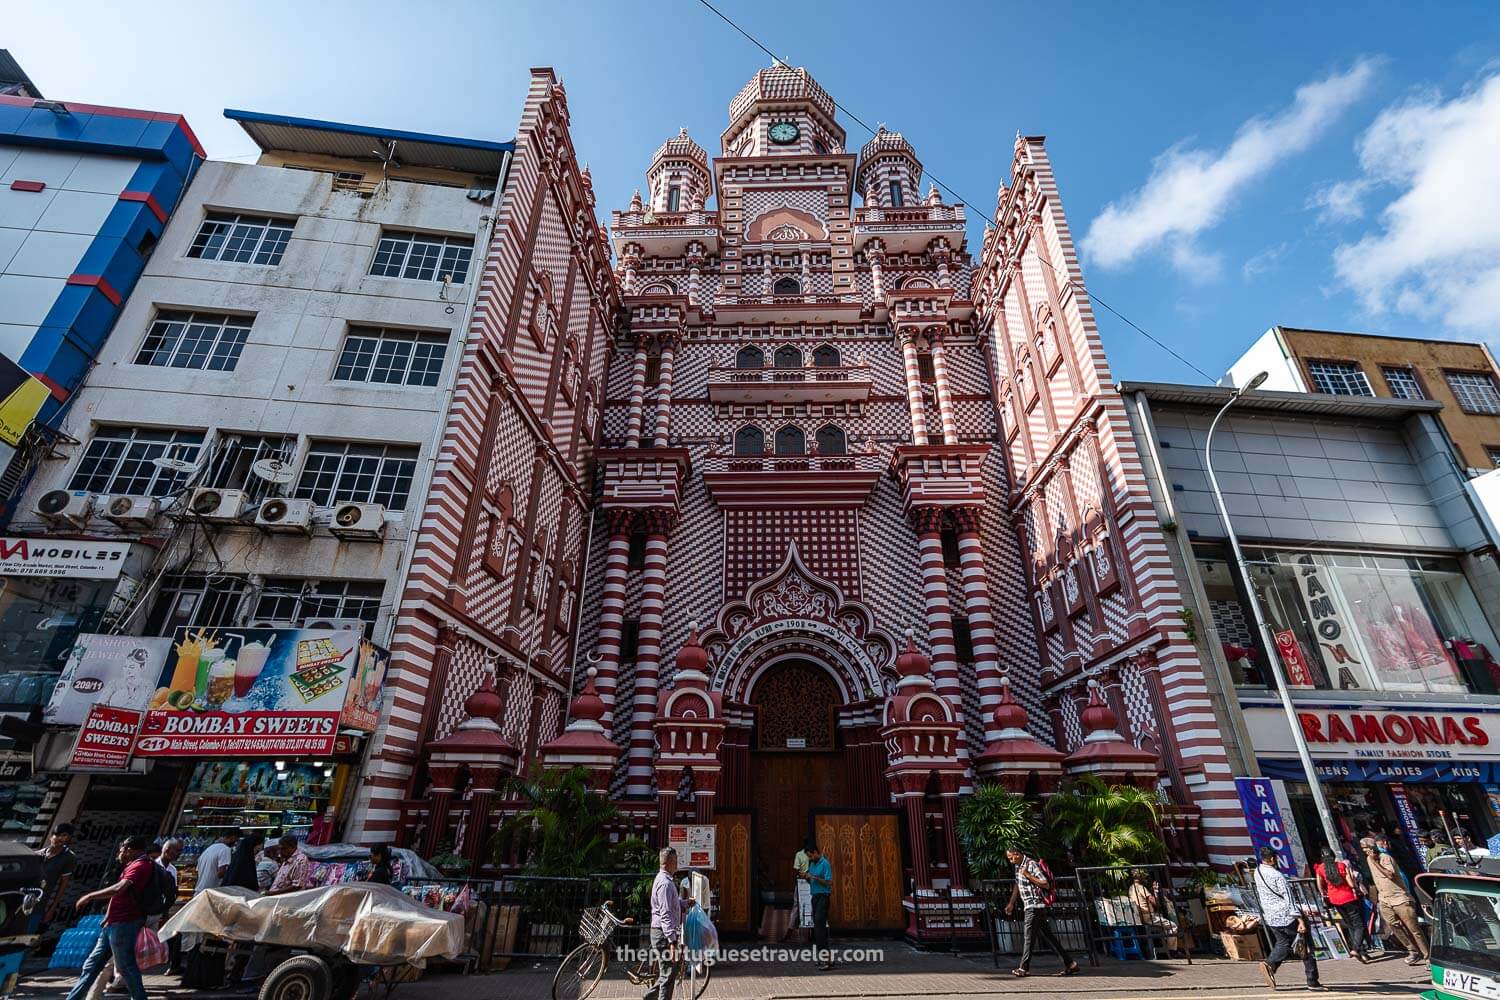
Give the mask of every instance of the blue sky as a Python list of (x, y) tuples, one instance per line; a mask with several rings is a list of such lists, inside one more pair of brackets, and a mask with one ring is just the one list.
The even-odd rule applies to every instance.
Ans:
[[(1495, 342), (1500, 292), (1500, 10), (1492, 3), (1046, 4), (827, 2), (800, 4), (721, 0), (720, 7), (794, 65), (805, 65), (834, 97), (863, 119), (905, 132), (928, 168), (979, 211), (990, 212), (1017, 130), (1046, 135), (1091, 291), (1214, 376), (1271, 323)], [(568, 88), (577, 145), (593, 170), (601, 218), (628, 201), (657, 145), (683, 125), (713, 154), (729, 99), (767, 58), (695, 0), (642, 3), (214, 3), (91, 4), (20, 4), (7, 15), (3, 41), (49, 97), (184, 112), (213, 156), (248, 156), (254, 147), (221, 110), (234, 107), (484, 138), (512, 135), (531, 66), (555, 66)], [(1117, 377), (1199, 381), (1198, 375), (1100, 309), (1100, 323)], [(845, 118), (852, 149), (867, 135)], [(983, 222), (973, 211), (972, 247)]]

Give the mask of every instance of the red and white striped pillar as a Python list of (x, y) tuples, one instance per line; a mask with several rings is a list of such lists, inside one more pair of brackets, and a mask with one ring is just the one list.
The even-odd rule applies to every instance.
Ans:
[(654, 722), (657, 710), (667, 559), (667, 534), (675, 515), (668, 508), (649, 508), (640, 513), (646, 534), (638, 619), (638, 644), (632, 703), (630, 742), (627, 754), (627, 795), (649, 795), (654, 767)]
[(627, 443), (629, 447), (639, 447), (644, 419), (644, 402), (647, 359), (647, 345), (644, 339), (637, 341), (633, 358), (632, 375), (629, 400), (629, 409), (627, 431)]
[(910, 848), (910, 866), (913, 885), (917, 888), (930, 888), (932, 880), (928, 848), (928, 831), (925, 813), (925, 791), (931, 771), (896, 772), (888, 776), (892, 793), (903, 813), (907, 830), (907, 837)]
[(956, 528), (965, 611), (969, 624), (979, 698), (987, 743), (999, 738), (1000, 729), (993, 719), (994, 709), (1001, 702), (1003, 694), (995, 626), (988, 592), (980, 538), (981, 508), (975, 506), (956, 507), (950, 512)]
[(907, 330), (901, 332), (901, 338), (907, 394), (912, 430), (913, 443), (917, 445), (926, 445), (928, 440), (925, 416), (925, 404), (922, 395), (920, 373), (918, 364), (915, 331)]
[(957, 444), (957, 433), (952, 401), (949, 388), (942, 337), (932, 337), (930, 342), (933, 364), (935, 385), (939, 411), (943, 444), (952, 445)]
[[(953, 627), (942, 548), (943, 508), (935, 506), (922, 506), (912, 508), (911, 517), (918, 535), (919, 563), (926, 622), (931, 652), (931, 671), (936, 691), (952, 704), (956, 721), (962, 723), (963, 711), (956, 656)], [(968, 753), (962, 729), (959, 738), (959, 758), (966, 761)]]
[(654, 446), (660, 448), (667, 446), (670, 421), (672, 394), (674, 354), (674, 341), (670, 338), (663, 338), (661, 347), (660, 364), (654, 430)]
[(606, 707), (601, 723), (606, 734), (611, 733), (618, 682), (628, 567), (630, 537), (637, 513), (632, 509), (615, 507), (604, 510), (609, 532), (604, 563), (604, 573), (600, 604), (600, 620), (596, 653), (598, 659), (595, 691)]

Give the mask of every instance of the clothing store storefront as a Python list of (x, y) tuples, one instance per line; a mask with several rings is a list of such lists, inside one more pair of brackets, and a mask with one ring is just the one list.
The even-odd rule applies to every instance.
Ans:
[[(1474, 707), (1452, 703), (1381, 704), (1358, 698), (1313, 698), (1300, 694), (1295, 699), (1297, 715), (1346, 849), (1369, 831), (1382, 830), (1391, 835), (1394, 848), (1406, 866), (1417, 870), (1415, 842), (1419, 832), (1442, 828), (1444, 812), (1450, 827), (1462, 827), (1481, 845), (1500, 829), (1500, 706)], [(1248, 732), (1263, 776), (1284, 781), (1293, 816), (1305, 845), (1322, 843), (1321, 828), (1283, 709), (1274, 699), (1248, 697), (1242, 692), (1241, 701)]]

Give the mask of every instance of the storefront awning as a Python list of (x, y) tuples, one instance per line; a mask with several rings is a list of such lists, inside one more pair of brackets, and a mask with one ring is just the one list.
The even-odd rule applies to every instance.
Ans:
[[(1413, 759), (1372, 761), (1352, 760), (1317, 761), (1316, 766), (1320, 780), (1335, 782), (1398, 783), (1422, 784), (1459, 782), (1474, 783), (1500, 783), (1500, 762), (1433, 762)], [(1306, 781), (1305, 772), (1297, 759), (1259, 758), (1258, 763), (1264, 776), (1283, 780)]]

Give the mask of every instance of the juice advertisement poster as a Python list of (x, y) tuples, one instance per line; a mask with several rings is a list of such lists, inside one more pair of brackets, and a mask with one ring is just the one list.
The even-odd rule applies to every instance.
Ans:
[(155, 692), (150, 698), (137, 753), (144, 756), (311, 754), (331, 754), (341, 714), (355, 680), (361, 636), (352, 630), (222, 629), (179, 629), (164, 661)]
[(344, 706), (341, 722), (343, 728), (373, 733), (378, 722), (384, 681), (389, 667), (390, 652), (365, 639), (360, 639), (357, 649), (357, 658), (349, 693)]

